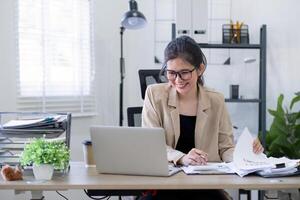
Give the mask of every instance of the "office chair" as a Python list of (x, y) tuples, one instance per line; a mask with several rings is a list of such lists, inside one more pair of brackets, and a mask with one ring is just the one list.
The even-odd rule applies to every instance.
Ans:
[(167, 80), (164, 75), (160, 75), (160, 69), (143, 69), (138, 71), (140, 81), (141, 91), (142, 99), (144, 99), (145, 95), (145, 93), (147, 86), (156, 83), (160, 83), (167, 82)]
[(133, 126), (137, 127), (141, 127), (142, 123), (141, 125), (141, 119), (142, 107), (128, 107), (127, 110), (127, 116), (128, 122), (128, 126), (135, 127)]

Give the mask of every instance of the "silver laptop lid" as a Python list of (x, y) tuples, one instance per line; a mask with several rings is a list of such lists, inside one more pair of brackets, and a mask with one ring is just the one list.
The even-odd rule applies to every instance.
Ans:
[(167, 176), (169, 175), (164, 129), (160, 128), (123, 127), (104, 126), (93, 126), (90, 128), (93, 151), (97, 170), (100, 173), (124, 174), (139, 175)]

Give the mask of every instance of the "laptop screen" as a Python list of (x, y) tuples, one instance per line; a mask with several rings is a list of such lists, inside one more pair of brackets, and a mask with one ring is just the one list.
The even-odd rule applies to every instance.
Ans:
[(165, 137), (164, 129), (160, 128), (125, 127), (109, 126), (92, 126), (90, 129), (91, 133), (91, 137), (93, 144), (94, 157), (96, 164), (97, 171), (100, 173), (122, 174), (143, 175), (169, 176)]

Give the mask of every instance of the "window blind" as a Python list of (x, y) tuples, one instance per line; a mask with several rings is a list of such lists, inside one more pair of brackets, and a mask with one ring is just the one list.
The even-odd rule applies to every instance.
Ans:
[(93, 36), (93, 27), (92, 25), (91, 0), (19, 0), (17, 7), (18, 21), (17, 25), (18, 57), (18, 98), (17, 102), (18, 110), (23, 111), (62, 112), (71, 112), (75, 115), (93, 115), (96, 111), (96, 107), (94, 83)]

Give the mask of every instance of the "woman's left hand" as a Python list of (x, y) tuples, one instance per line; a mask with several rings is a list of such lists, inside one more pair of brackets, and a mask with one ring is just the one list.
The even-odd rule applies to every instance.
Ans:
[(259, 154), (263, 152), (264, 150), (264, 149), (258, 138), (256, 138), (253, 142), (253, 151), (255, 154)]

